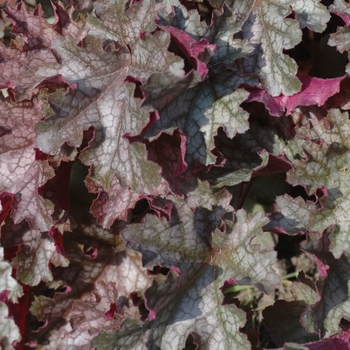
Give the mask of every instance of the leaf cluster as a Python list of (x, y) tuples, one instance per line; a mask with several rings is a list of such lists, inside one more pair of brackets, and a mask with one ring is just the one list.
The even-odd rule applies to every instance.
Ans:
[(349, 349), (350, 332), (350, 221), (348, 214), (350, 155), (349, 35), (350, 7), (347, 1), (296, 0), (236, 1), (122, 0), (70, 1), (33, 6), (24, 2), (3, 1), (0, 22), (0, 347), (6, 349), (178, 349)]

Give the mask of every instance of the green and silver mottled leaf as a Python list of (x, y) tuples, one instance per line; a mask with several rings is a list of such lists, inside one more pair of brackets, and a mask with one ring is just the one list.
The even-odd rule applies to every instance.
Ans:
[(328, 45), (332, 46), (336, 46), (338, 51), (342, 53), (349, 50), (350, 48), (350, 31), (349, 27), (338, 27), (336, 33), (334, 33), (330, 34), (330, 38), (328, 42)]
[(145, 303), (155, 321), (147, 320), (143, 325), (126, 323), (118, 333), (104, 332), (94, 339), (94, 344), (100, 349), (119, 349), (122, 345), (128, 349), (152, 349), (163, 348), (182, 349), (191, 332), (202, 349), (226, 349), (230, 348), (249, 349), (250, 345), (244, 335), (239, 332), (239, 328), (244, 322), (244, 314), (233, 305), (222, 305), (223, 299), (221, 288), (226, 280), (234, 278), (244, 283), (252, 283), (264, 290), (272, 290), (279, 280), (271, 267), (276, 258), (275, 252), (261, 251), (258, 246), (250, 246), (250, 242), (254, 236), (262, 233), (262, 226), (268, 221), (259, 213), (250, 217), (242, 210), (238, 211), (233, 222), (226, 222), (229, 232), (223, 232), (217, 228), (223, 224), (222, 217), (227, 210), (232, 210), (228, 204), (230, 197), (226, 191), (220, 191), (208, 201), (213, 205), (211, 210), (199, 207), (194, 213), (191, 207), (205, 196), (209, 197), (209, 192), (202, 185), (200, 190), (190, 193), (187, 200), (175, 199), (171, 222), (167, 222), (164, 218), (159, 219), (152, 215), (146, 216), (141, 224), (129, 225), (122, 233), (129, 247), (141, 252), (143, 256), (143, 262), (146, 267), (151, 268), (156, 265), (168, 267), (172, 270), (165, 279), (159, 276), (145, 295)]
[[(152, 285), (153, 277), (147, 275), (146, 270), (141, 265), (141, 253), (129, 250), (117, 252), (114, 246), (105, 244), (113, 235), (116, 239), (117, 232), (92, 225), (80, 228), (69, 235), (73, 236), (78, 235), (80, 243), (79, 245), (72, 240), (66, 250), (66, 255), (70, 262), (70, 266), (55, 271), (55, 280), (68, 287), (65, 293), (57, 292), (50, 298), (43, 295), (37, 296), (31, 305), (30, 311), (39, 320), (45, 322), (47, 326), (39, 330), (37, 338), (46, 343), (46, 350), (65, 349), (72, 348), (82, 350), (91, 350), (96, 349), (90, 344), (93, 337), (103, 329), (108, 330), (118, 330), (125, 319), (139, 319), (139, 310), (129, 304), (130, 293), (137, 293), (146, 289)], [(82, 251), (84, 246), (98, 248), (96, 254), (93, 258)], [(113, 304), (119, 311), (111, 312), (111, 317), (107, 317)], [(68, 321), (61, 324), (62, 318)]]
[(294, 165), (295, 169), (290, 171), (287, 175), (288, 182), (292, 184), (304, 184), (309, 193), (314, 193), (317, 188), (323, 187), (327, 189), (327, 195), (321, 199), (324, 207), (310, 213), (310, 219), (308, 229), (321, 232), (325, 230), (330, 226), (334, 227), (334, 232), (330, 238), (331, 242), (330, 250), (336, 258), (340, 258), (343, 252), (350, 257), (350, 243), (348, 239), (348, 234), (350, 227), (350, 220), (347, 214), (348, 213), (349, 199), (350, 194), (348, 185), (349, 181), (350, 145), (350, 126), (348, 113), (342, 113), (338, 110), (331, 110), (326, 119), (319, 120), (315, 117), (311, 119), (313, 127), (308, 133), (308, 137), (316, 141), (321, 140), (321, 144), (314, 142), (310, 142), (304, 146), (307, 156), (307, 160), (298, 160), (294, 161)]
[(278, 2), (272, 1), (254, 1), (251, 6), (251, 13), (244, 26), (242, 38), (249, 39), (249, 43), (254, 46), (254, 50), (249, 59), (244, 60), (243, 64), (247, 72), (258, 74), (266, 90), (273, 96), (278, 96), (281, 94), (289, 96), (299, 92), (301, 88), (301, 82), (296, 78), (297, 69), (297, 65), (293, 59), (283, 53), (283, 50), (287, 50), (292, 48), (300, 42), (301, 38), (301, 32), (298, 21), (286, 18), (291, 12), (291, 8)]
[(12, 343), (18, 342), (22, 339), (21, 338), (20, 332), (18, 327), (10, 316), (8, 310), (8, 308), (5, 303), (1, 302), (0, 303), (0, 341), (2, 345), (2, 347), (8, 349), (8, 350), (12, 350), (16, 349), (12, 346)]
[(303, 154), (302, 146), (305, 141), (297, 139), (284, 139), (278, 135), (277, 128), (272, 127), (268, 128), (262, 128), (260, 124), (255, 121), (250, 121), (250, 129), (243, 134), (238, 134), (231, 140), (225, 135), (223, 131), (219, 132), (215, 142), (217, 151), (221, 153), (225, 159), (225, 163), (222, 167), (212, 168), (204, 178), (209, 180), (216, 187), (229, 186), (233, 186), (250, 180), (253, 172), (264, 166), (268, 163), (270, 155), (274, 155), (279, 156), (284, 153), (286, 158), (290, 161), (298, 157)]
[(32, 286), (36, 286), (42, 281), (47, 283), (53, 281), (53, 276), (51, 270), (51, 265), (66, 267), (69, 265), (68, 259), (58, 252), (54, 241), (47, 233), (43, 233), (39, 231), (30, 229), (27, 223), (24, 221), (20, 224), (16, 225), (12, 225), (7, 224), (2, 227), (2, 244), (7, 248), (17, 245), (21, 246), (17, 253), (15, 258), (11, 262), (12, 266), (16, 269), (18, 280), (27, 285)]
[(53, 42), (53, 47), (62, 61), (61, 67), (54, 69), (48, 70), (46, 74), (61, 74), (68, 80), (78, 85), (76, 90), (70, 90), (68, 94), (60, 92), (50, 95), (50, 103), (56, 114), (36, 126), (40, 150), (55, 155), (64, 142), (77, 148), (82, 143), (83, 131), (93, 126), (96, 131), (95, 137), (89, 148), (81, 154), (81, 160), (88, 165), (94, 164), (93, 178), (97, 185), (108, 191), (112, 180), (115, 174), (123, 187), (128, 187), (137, 192), (153, 193), (157, 192), (160, 185), (160, 167), (154, 163), (147, 160), (147, 153), (144, 144), (129, 141), (128, 137), (137, 136), (149, 122), (149, 113), (140, 107), (141, 100), (133, 97), (135, 86), (126, 80), (128, 76), (136, 76), (140, 79), (146, 79), (153, 73), (168, 72), (182, 72), (181, 68), (183, 64), (181, 59), (166, 51), (170, 41), (170, 35), (160, 32), (153, 35), (147, 35), (135, 44), (132, 56), (125, 47), (115, 49), (112, 46), (103, 51), (101, 41), (93, 37), (86, 38), (86, 48), (80, 48), (72, 41)]
[(327, 9), (327, 7), (321, 4), (321, 0), (294, 0), (290, 1), (286, 0), (282, 0), (278, 2), (286, 6), (290, 6), (296, 14), (297, 19), (300, 23), (300, 27), (303, 28), (308, 27), (310, 30), (321, 33), (326, 29), (326, 26), (331, 17)]
[(0, 148), (0, 192), (8, 192), (16, 195), (15, 199), (16, 203), (12, 208), (10, 215), (15, 224), (19, 224), (22, 220), (26, 220), (34, 230), (43, 231), (49, 231), (53, 224), (51, 215), (53, 212), (53, 203), (39, 195), (38, 188), (44, 185), (48, 180), (54, 176), (54, 170), (50, 165), (47, 160), (37, 161), (35, 148), (37, 148), (36, 137), (34, 127), (42, 118), (42, 111), (45, 107), (45, 103), (44, 98), (39, 97), (28, 101), (24, 101), (17, 103), (9, 98), (4, 99), (2, 95), (0, 97), (0, 123), (1, 127)]
[[(333, 4), (329, 6), (330, 11), (341, 17), (344, 21), (346, 25), (345, 27), (339, 25), (336, 32), (331, 34), (328, 41), (328, 46), (335, 46), (339, 52), (343, 53), (350, 50), (350, 35), (349, 31), (350, 15), (350, 7), (349, 3), (348, 3), (343, 0), (335, 0)], [(350, 74), (350, 63), (346, 67), (346, 73)]]
[(113, 40), (121, 44), (126, 44), (133, 45), (139, 39), (140, 33), (150, 32), (154, 31), (156, 27), (155, 22), (157, 18), (157, 13), (155, 4), (156, 0), (151, 0), (137, 1), (131, 5), (129, 0), (113, 1), (105, 1), (101, 0), (94, 2), (95, 16), (90, 16), (88, 19), (88, 23), (93, 27), (94, 35), (106, 39)]
[[(248, 92), (237, 87), (246, 80), (239, 75), (222, 72), (220, 76), (215, 76), (189, 89), (185, 85), (183, 90), (174, 90), (175, 77), (172, 82), (168, 77), (161, 75), (155, 76), (143, 87), (147, 94), (145, 105), (149, 105), (158, 110), (160, 117), (144, 135), (148, 137), (154, 137), (164, 130), (168, 130), (169, 134), (175, 127), (179, 129), (187, 136), (186, 149), (186, 163), (192, 166), (198, 161), (205, 165), (215, 163), (216, 157), (211, 151), (215, 148), (214, 138), (219, 127), (224, 127), (228, 137), (232, 138), (238, 133), (243, 133), (249, 128), (248, 115), (239, 105), (248, 97)], [(164, 87), (158, 94), (156, 86), (160, 85)], [(164, 98), (166, 88), (169, 92)]]
[(317, 302), (308, 306), (301, 318), (301, 322), (308, 332), (314, 332), (319, 334), (323, 337), (329, 337), (341, 331), (340, 321), (344, 316), (347, 320), (350, 316), (349, 308), (350, 304), (350, 276), (349, 269), (350, 265), (348, 257), (342, 256), (339, 260), (335, 260), (328, 272), (328, 277), (318, 280), (318, 287), (319, 297)]
[(329, 6), (329, 10), (334, 13), (342, 13), (350, 17), (350, 4), (344, 0), (334, 0), (332, 4)]
[(309, 201), (305, 201), (302, 197), (293, 198), (286, 194), (285, 195), (277, 197), (274, 207), (275, 213), (272, 214), (272, 219), (270, 223), (266, 225), (265, 230), (268, 230), (274, 228), (281, 230), (283, 227), (283, 231), (291, 235), (296, 235), (300, 233), (300, 232), (304, 232), (310, 228), (310, 217), (312, 212), (316, 211), (317, 207), (314, 202)]
[[(179, 0), (157, 0), (157, 3), (161, 2), (164, 7), (165, 12), (164, 14), (166, 15), (170, 14), (173, 10), (174, 7), (178, 7), (181, 5)], [(160, 12), (163, 16), (163, 11), (162, 10), (157, 13), (159, 14)]]
[[(1, 294), (4, 290), (8, 292), (7, 298), (11, 300), (12, 302), (16, 302), (18, 298), (22, 296), (23, 292), (22, 286), (11, 276), (12, 272), (12, 268), (10, 264), (8, 262), (4, 261), (4, 248), (0, 246), (0, 292)], [(1, 339), (1, 334), (0, 337)]]
[(315, 116), (310, 116), (311, 127), (305, 126), (297, 130), (297, 134), (310, 140), (305, 143), (304, 148), (307, 158), (293, 161), (294, 168), (287, 173), (287, 181), (293, 185), (303, 185), (310, 194), (315, 194), (318, 188), (323, 188), (320, 200), (321, 207), (316, 207), (310, 202), (303, 202), (303, 200), (285, 197), (279, 200), (276, 209), (281, 214), (274, 214), (275, 219), (268, 226), (284, 226), (287, 232), (295, 233), (299, 231), (309, 230), (323, 232), (330, 227), (332, 232), (330, 239), (330, 250), (337, 259), (344, 253), (350, 257), (350, 243), (348, 239), (348, 233), (350, 229), (350, 220), (348, 216), (348, 210), (350, 193), (348, 185), (349, 181), (350, 147), (350, 125), (348, 113), (342, 113), (338, 110), (331, 110), (326, 118), (318, 120)]
[(103, 332), (93, 340), (93, 344), (99, 349), (103, 350), (112, 349), (116, 350), (122, 348), (126, 350), (132, 349), (143, 350), (169, 349), (182, 350), (186, 344), (186, 340), (191, 332), (196, 334), (195, 339), (202, 350), (209, 350), (214, 348), (219, 350), (232, 349), (248, 350), (252, 347), (246, 336), (238, 330), (246, 323), (245, 313), (234, 305), (222, 305), (222, 294), (219, 286), (214, 280), (219, 270), (210, 265), (203, 266), (198, 276), (197, 274), (194, 285), (184, 285), (185, 290), (173, 296), (173, 301), (166, 305), (153, 321), (148, 320), (144, 323), (132, 321), (125, 322), (119, 332)]

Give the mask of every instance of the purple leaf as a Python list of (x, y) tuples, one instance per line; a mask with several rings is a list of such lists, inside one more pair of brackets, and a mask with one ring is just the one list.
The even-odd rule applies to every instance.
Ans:
[(298, 76), (298, 77), (302, 84), (301, 91), (291, 96), (282, 96), (273, 97), (264, 89), (254, 87), (246, 88), (251, 93), (246, 101), (255, 101), (263, 103), (269, 111), (271, 115), (276, 116), (290, 115), (297, 106), (308, 106), (315, 105), (322, 106), (326, 102), (328, 98), (334, 95), (340, 91), (340, 83), (345, 77), (334, 78), (330, 79), (324, 79), (306, 76)]
[(214, 55), (216, 50), (216, 46), (210, 44), (206, 39), (202, 39), (198, 42), (184, 32), (174, 27), (170, 26), (158, 26), (162, 29), (171, 34), (172, 37), (183, 52), (191, 62), (193, 64), (194, 68), (203, 80), (205, 78), (208, 72), (207, 64), (212, 56)]

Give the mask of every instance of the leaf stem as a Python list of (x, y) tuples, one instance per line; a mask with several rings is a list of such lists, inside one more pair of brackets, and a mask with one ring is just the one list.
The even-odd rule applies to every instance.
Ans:
[(247, 183), (242, 182), (239, 186), (238, 192), (238, 196), (236, 204), (236, 210), (241, 209), (243, 206), (250, 189), (255, 180), (255, 178), (253, 178)]

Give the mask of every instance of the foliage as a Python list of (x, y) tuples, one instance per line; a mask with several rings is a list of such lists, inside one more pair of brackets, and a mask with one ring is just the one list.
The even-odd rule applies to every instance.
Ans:
[[(0, 21), (0, 101), (0, 202), (1, 242), (0, 251), (0, 344), (3, 349), (217, 349), (349, 349), (350, 332), (350, 244), (349, 193), (350, 149), (349, 45), (350, 5), (344, 0), (335, 0), (333, 4), (319, 0), (277, 0), (255, 1), (102, 0), (82, 1), (55, 2), (43, 11), (40, 5), (34, 8), (24, 2), (3, 4)], [(299, 265), (304, 257), (314, 270)]]

